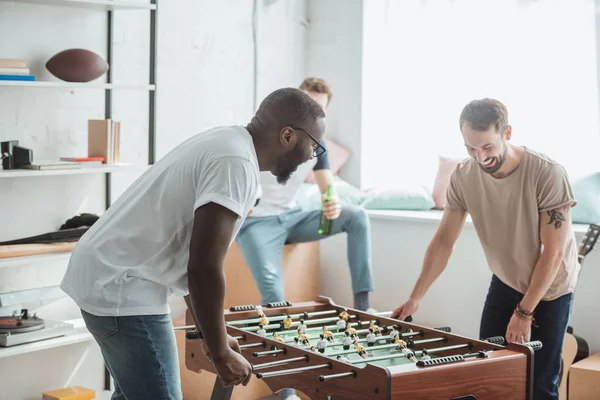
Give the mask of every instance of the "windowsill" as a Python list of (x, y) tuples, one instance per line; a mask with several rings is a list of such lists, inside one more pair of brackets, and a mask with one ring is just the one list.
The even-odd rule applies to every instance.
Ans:
[[(414, 211), (412, 210), (366, 210), (367, 214), (373, 219), (379, 219), (395, 221), (415, 221), (438, 224), (442, 217), (444, 211), (440, 210)], [(589, 225), (585, 224), (573, 224), (574, 233), (586, 233), (588, 229)], [(473, 227), (472, 218), (468, 214), (465, 224), (465, 226)]]

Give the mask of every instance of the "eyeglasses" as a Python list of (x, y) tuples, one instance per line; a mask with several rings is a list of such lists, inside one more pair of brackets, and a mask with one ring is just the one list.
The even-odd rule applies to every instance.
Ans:
[(303, 132), (307, 134), (312, 140), (315, 144), (313, 146), (313, 155), (314, 157), (318, 157), (327, 151), (326, 150), (323, 146), (322, 146), (320, 142), (315, 139), (312, 135), (305, 130), (301, 128), (298, 128), (290, 127), (294, 130), (298, 130)]

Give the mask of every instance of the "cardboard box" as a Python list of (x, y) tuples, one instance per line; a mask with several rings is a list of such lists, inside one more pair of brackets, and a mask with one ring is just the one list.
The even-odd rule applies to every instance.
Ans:
[(43, 397), (41, 398), (44, 400), (91, 400), (95, 399), (96, 395), (94, 390), (85, 388), (80, 386), (76, 386), (72, 387), (59, 389), (42, 393)]
[(600, 353), (596, 353), (572, 365), (570, 369), (568, 384), (569, 400), (581, 400), (600, 399)]

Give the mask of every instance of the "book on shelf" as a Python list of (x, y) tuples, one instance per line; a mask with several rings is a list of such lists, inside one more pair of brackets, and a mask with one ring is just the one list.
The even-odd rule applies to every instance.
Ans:
[(93, 165), (101, 165), (104, 163), (105, 159), (104, 157), (60, 157), (59, 159), (60, 161), (73, 162), (81, 163), (81, 164), (86, 166)]
[(72, 169), (81, 168), (81, 164), (74, 162), (69, 162), (54, 160), (42, 160), (38, 161), (35, 161), (30, 164), (20, 166), (20, 168), (28, 169), (33, 170), (49, 170)]
[(0, 68), (28, 68), (24, 59), (16, 58), (0, 58)]
[(88, 157), (103, 157), (106, 164), (120, 164), (120, 122), (109, 119), (102, 120), (88, 120)]
[(0, 80), (7, 81), (35, 81), (36, 77), (32, 75), (6, 75), (0, 74)]
[(35, 81), (36, 79), (35, 75), (30, 75), (30, 69), (28, 68), (24, 59), (10, 58), (0, 58), (0, 80), (21, 81)]

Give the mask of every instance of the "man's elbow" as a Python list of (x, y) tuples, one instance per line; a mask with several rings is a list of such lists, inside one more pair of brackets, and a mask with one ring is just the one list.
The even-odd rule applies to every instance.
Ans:
[(553, 267), (558, 267), (564, 258), (565, 252), (564, 248), (551, 248), (550, 249), (546, 249), (543, 253), (548, 262), (548, 265), (555, 266)]

